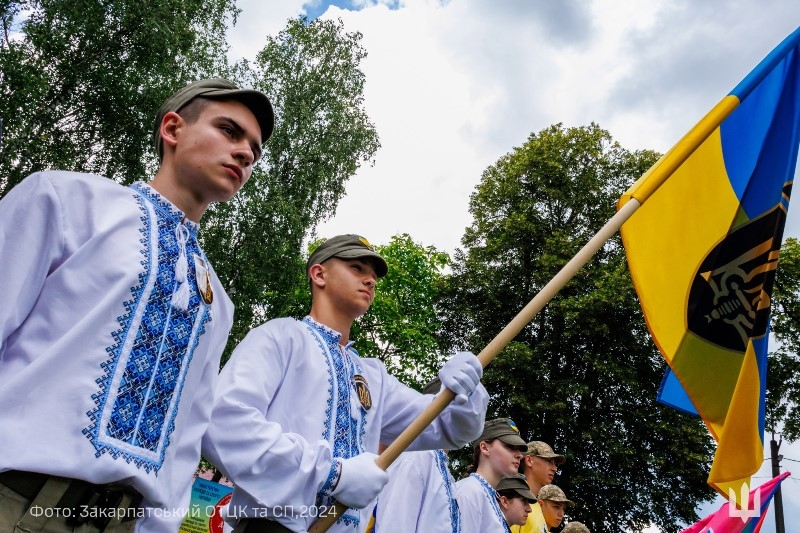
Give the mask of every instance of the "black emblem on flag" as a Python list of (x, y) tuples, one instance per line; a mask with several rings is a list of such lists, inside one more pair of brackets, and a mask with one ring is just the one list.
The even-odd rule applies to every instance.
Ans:
[[(687, 316), (688, 329), (702, 338), (719, 346), (743, 353), (750, 338), (757, 338), (766, 334), (771, 301), (771, 294), (776, 272), (785, 218), (785, 205), (780, 204), (769, 212), (743, 225), (728, 235), (712, 249), (698, 269), (690, 289)], [(790, 183), (784, 187), (784, 196), (788, 203)]]

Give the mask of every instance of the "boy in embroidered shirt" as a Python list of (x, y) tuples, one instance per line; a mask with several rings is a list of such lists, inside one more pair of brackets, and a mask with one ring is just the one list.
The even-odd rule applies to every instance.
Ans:
[(474, 456), (473, 464), (468, 467), (469, 475), (456, 483), (456, 496), (462, 515), (462, 533), (508, 533), (508, 527), (498, 502), (496, 487), (503, 478), (517, 473), (522, 455), (527, 448), (525, 442), (519, 435), (519, 431), (513, 420), (506, 418), (498, 418), (486, 422), (483, 432), (473, 444)]
[[(455, 497), (455, 480), (450, 472), (447, 452), (443, 450), (404, 451), (387, 471), (390, 480), (380, 493), (374, 514), (375, 524), (374, 533), (461, 533), (461, 515)], [(441, 391), (441, 380), (435, 379), (423, 388), (423, 394), (435, 395)]]
[[(367, 311), (374, 297), (376, 281), (387, 273), (387, 264), (363, 237), (350, 234), (329, 238), (312, 253), (306, 266), (312, 292), (312, 307), (305, 319), (278, 318), (252, 330), (236, 349), (222, 371), (210, 427), (205, 439), (206, 456), (235, 483), (228, 520), (237, 523), (236, 531), (305, 531), (321, 514), (325, 514), (337, 500), (350, 507), (328, 531), (364, 531), (368, 523), (370, 506), (389, 476), (374, 463), (380, 442), (391, 443), (433, 399), (398, 382), (377, 359), (361, 359), (353, 349), (350, 332), (353, 321)], [(480, 433), (489, 396), (479, 382), (483, 367), (473, 354), (463, 352), (452, 357), (438, 373), (442, 383), (456, 393), (456, 399), (412, 444), (410, 449), (457, 449)]]
[[(33, 174), (14, 187), (0, 202), (0, 289), (5, 299), (0, 309), (0, 456), (0, 530), (71, 531), (102, 531), (110, 510), (116, 514), (106, 531), (175, 532), (190, 502), (192, 478), (200, 458), (200, 440), (209, 420), (213, 386), (232, 321), (232, 305), (198, 243), (199, 223), (208, 203), (229, 200), (247, 181), (275, 122), (271, 105), (263, 93), (239, 88), (225, 79), (210, 79), (192, 83), (169, 98), (158, 112), (152, 133), (161, 166), (152, 181), (125, 187), (103, 177), (70, 172), (50, 171)], [(48, 514), (35, 516), (27, 509), (52, 509)]]

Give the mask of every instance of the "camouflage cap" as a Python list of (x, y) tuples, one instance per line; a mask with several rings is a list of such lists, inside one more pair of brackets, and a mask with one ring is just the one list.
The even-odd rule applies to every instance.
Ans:
[(567, 499), (565, 493), (557, 485), (549, 484), (542, 487), (539, 492), (538, 497), (539, 500), (544, 500), (564, 503), (568, 506), (571, 507), (575, 506), (575, 503)]
[(153, 126), (152, 139), (160, 161), (163, 157), (163, 143), (160, 133), (161, 121), (168, 112), (178, 112), (195, 98), (204, 98), (218, 100), (232, 100), (240, 102), (248, 108), (257, 119), (261, 132), (261, 140), (262, 144), (268, 140), (274, 130), (274, 113), (272, 105), (267, 96), (259, 91), (251, 89), (242, 89), (230, 81), (222, 78), (212, 78), (193, 82), (178, 91), (168, 98), (157, 112)]
[(527, 444), (527, 448), (526, 455), (540, 457), (544, 459), (554, 459), (556, 464), (559, 465), (566, 463), (566, 459), (564, 455), (554, 453), (552, 447), (546, 443), (541, 441), (532, 441)]
[(315, 264), (320, 264), (334, 257), (341, 259), (371, 259), (374, 264), (377, 276), (384, 277), (388, 271), (388, 266), (386, 262), (379, 254), (375, 252), (373, 247), (364, 237), (353, 234), (343, 234), (328, 239), (318, 246), (311, 254), (307, 262), (306, 269), (306, 273)]
[(524, 498), (530, 503), (534, 503), (538, 500), (532, 492), (531, 492), (524, 475), (520, 474), (513, 474), (515, 475), (507, 476), (501, 479), (496, 488), (496, 491), (512, 490)]
[(481, 442), (498, 439), (505, 443), (515, 447), (524, 452), (527, 448), (526, 442), (519, 436), (519, 430), (513, 420), (506, 418), (498, 418), (485, 422), (483, 433), (473, 444), (473, 448), (477, 448)]
[(587, 526), (580, 522), (570, 522), (562, 529), (562, 533), (591, 533)]

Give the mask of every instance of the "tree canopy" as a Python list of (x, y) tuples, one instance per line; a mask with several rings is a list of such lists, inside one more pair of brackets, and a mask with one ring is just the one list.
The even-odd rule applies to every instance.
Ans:
[(229, 351), (253, 327), (270, 318), (294, 314), (297, 308), (295, 297), (305, 285), (303, 241), (314, 234), (317, 225), (334, 213), (347, 181), (363, 163), (370, 162), (380, 145), (377, 134), (363, 107), (364, 76), (358, 65), (367, 54), (360, 44), (361, 34), (345, 32), (341, 22), (316, 20), (310, 23), (302, 17), (290, 21), (276, 37), (269, 37), (253, 66), (241, 63), (234, 68), (236, 75), (271, 97), (276, 114), (276, 126), (272, 137), (265, 146), (261, 162), (242, 191), (230, 203), (214, 205), (203, 219), (203, 244), (237, 309), (236, 321), (228, 346)]
[(795, 238), (787, 238), (782, 246), (772, 297), (771, 329), (774, 337), (778, 342), (778, 349), (770, 354), (767, 372), (767, 430), (773, 433), (781, 433), (784, 438), (790, 441), (796, 441), (800, 436), (800, 356), (800, 278), (800, 242)]
[(0, 197), (27, 175), (38, 170), (53, 168), (97, 173), (124, 183), (145, 179), (154, 166), (149, 137), (156, 111), (173, 90), (189, 80), (215, 72), (223, 67), (227, 50), (224, 35), (227, 24), (234, 21), (238, 12), (234, 0), (113, 0), (101, 2), (90, 0), (8, 0), (0, 2), (3, 33), (0, 37), (0, 116), (3, 120), (3, 142), (0, 148)]
[[(678, 524), (696, 521), (696, 503), (714, 498), (706, 483), (713, 442), (701, 422), (656, 403), (655, 397), (666, 366), (648, 334), (630, 278), (619, 236), (612, 238), (486, 369), (483, 381), (491, 395), (489, 418), (508, 416), (516, 421), (526, 440), (543, 440), (568, 457), (555, 482), (580, 505), (568, 513), (597, 531), (639, 530), (654, 523), (665, 531), (678, 531)], [(474, 223), (464, 231), (461, 249), (455, 255), (445, 300), (445, 329), (451, 342), (479, 352), (615, 213), (615, 204), (622, 192), (657, 160), (658, 154), (648, 151), (628, 152), (597, 125), (568, 129), (559, 124), (538, 132), (486, 170), (469, 203)]]

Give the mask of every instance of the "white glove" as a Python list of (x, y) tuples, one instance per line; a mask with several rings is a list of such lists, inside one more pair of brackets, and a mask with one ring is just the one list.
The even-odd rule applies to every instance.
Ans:
[(375, 464), (376, 454), (365, 452), (354, 457), (341, 460), (341, 469), (338, 481), (331, 495), (338, 501), (351, 508), (362, 509), (371, 503), (378, 495), (389, 479), (387, 473)]
[(469, 395), (473, 392), (479, 383), (483, 373), (483, 368), (477, 357), (472, 352), (459, 352), (446, 362), (440, 370), (438, 375), (443, 385), (455, 393), (456, 396), (454, 402), (459, 405), (465, 404), (468, 400)]

